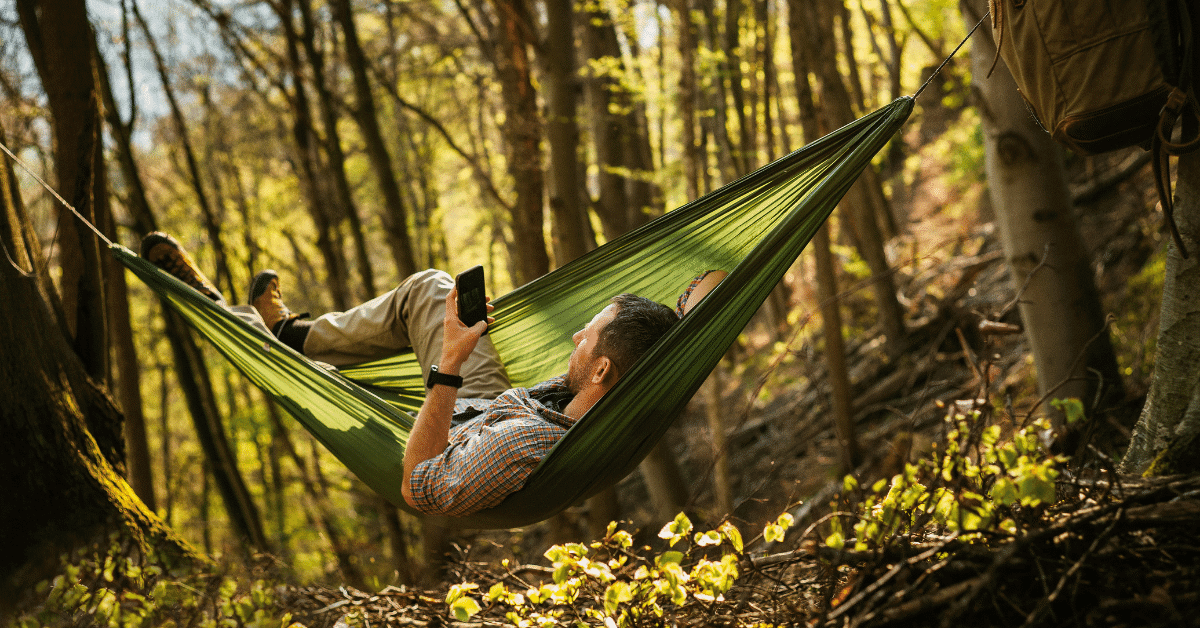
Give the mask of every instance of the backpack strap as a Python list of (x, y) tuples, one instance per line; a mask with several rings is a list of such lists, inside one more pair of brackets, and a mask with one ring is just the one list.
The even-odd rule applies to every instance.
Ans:
[[(1002, 0), (989, 0), (989, 12), (991, 19), (991, 24), (995, 38), (995, 44), (996, 52), (985, 78), (990, 78), (994, 71), (1001, 56), (1001, 51), (1004, 41), (1005, 28), (1003, 22), (1003, 4)], [(1025, 0), (1021, 0), (1022, 5)]]
[[(1195, 101), (1189, 98), (1186, 92), (1176, 86), (1169, 95), (1167, 103), (1163, 109), (1155, 132), (1152, 138), (1151, 149), (1154, 175), (1160, 202), (1173, 239), (1183, 258), (1188, 258), (1187, 250), (1183, 242), (1173, 215), (1173, 200), (1170, 170), (1170, 158), (1195, 151), (1200, 145), (1200, 114), (1197, 110)], [(1172, 142), (1171, 138), (1175, 126), (1182, 118), (1183, 124), (1180, 143)], [(1192, 117), (1183, 117), (1185, 110)]]
[[(1151, 140), (1151, 148), (1154, 176), (1160, 202), (1174, 241), (1185, 260), (1188, 254), (1181, 237), (1173, 213), (1173, 199), (1170, 169), (1170, 158), (1192, 152), (1200, 148), (1200, 112), (1195, 99), (1192, 86), (1194, 54), (1195, 55), (1193, 21), (1197, 16), (1191, 14), (1192, 9), (1187, 2), (1174, 2), (1173, 8), (1179, 12), (1177, 23), (1179, 29), (1178, 38), (1181, 44), (1181, 51), (1176, 82), (1160, 114), (1158, 123)], [(1176, 125), (1181, 123), (1180, 141), (1172, 141)]]

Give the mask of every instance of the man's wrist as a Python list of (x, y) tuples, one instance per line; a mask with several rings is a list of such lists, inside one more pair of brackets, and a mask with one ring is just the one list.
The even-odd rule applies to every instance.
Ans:
[(440, 370), (438, 365), (431, 365), (426, 381), (427, 388), (431, 389), (435, 386), (440, 384), (454, 388), (461, 388), (463, 384), (463, 378), (457, 374), (458, 368), (448, 366), (447, 369), (453, 371), (448, 373)]

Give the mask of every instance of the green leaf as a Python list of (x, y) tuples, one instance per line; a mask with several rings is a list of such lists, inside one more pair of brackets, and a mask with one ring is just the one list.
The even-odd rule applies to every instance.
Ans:
[(467, 621), (474, 615), (478, 613), (481, 609), (480, 605), (472, 598), (468, 596), (464, 596), (459, 598), (450, 606), (456, 619), (461, 622)]
[(503, 583), (497, 581), (489, 590), (484, 599), (490, 603), (498, 601), (503, 601), (510, 596), (509, 592)]
[(1016, 486), (1009, 478), (1002, 477), (997, 479), (992, 488), (990, 494), (992, 499), (1001, 506), (1008, 506), (1015, 503), (1019, 500), (1020, 496)]
[(1021, 501), (1023, 505), (1035, 506), (1041, 504), (1053, 504), (1056, 498), (1055, 485), (1052, 480), (1047, 480), (1032, 474), (1019, 479), (1017, 484), (1021, 495)]
[(478, 589), (478, 585), (473, 583), (465, 583), (452, 585), (447, 592), (446, 603), (448, 604), (452, 604), (462, 597), (468, 591)]
[(675, 551), (665, 551), (655, 559), (656, 564), (660, 566), (670, 565), (672, 564), (677, 565), (682, 561), (683, 555), (681, 552)]
[(620, 603), (629, 601), (633, 599), (633, 595), (628, 583), (621, 581), (617, 581), (610, 584), (605, 593), (605, 610), (610, 615), (615, 613)]
[(658, 534), (659, 538), (667, 539), (671, 547), (692, 530), (692, 524), (689, 518), (682, 512), (676, 516), (674, 520), (663, 527)]
[(743, 551), (743, 540), (738, 528), (726, 520), (719, 528), (720, 533), (728, 540), (734, 549), (739, 553)]
[(1086, 418), (1082, 402), (1076, 398), (1069, 398), (1067, 399), (1055, 399), (1051, 401), (1052, 406), (1064, 413), (1068, 425), (1075, 423), (1075, 422)]

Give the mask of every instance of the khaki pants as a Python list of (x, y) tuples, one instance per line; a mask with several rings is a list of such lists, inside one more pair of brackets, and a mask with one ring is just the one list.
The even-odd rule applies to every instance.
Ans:
[[(305, 341), (303, 353), (309, 358), (339, 367), (391, 356), (408, 347), (412, 348), (424, 373), (441, 358), (446, 296), (454, 285), (453, 277), (442, 271), (426, 270), (408, 277), (402, 284), (393, 290), (344, 312), (327, 313), (314, 320)], [(484, 336), (461, 369), (464, 383), (458, 395), (464, 398), (494, 398), (510, 387), (502, 362), (489, 338)], [(255, 309), (249, 305), (229, 308), (241, 318), (265, 333), (269, 333)]]

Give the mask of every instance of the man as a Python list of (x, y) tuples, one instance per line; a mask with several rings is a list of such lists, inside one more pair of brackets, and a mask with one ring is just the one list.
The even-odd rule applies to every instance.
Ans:
[(341, 366), (387, 356), (411, 346), (428, 378), (429, 389), (411, 432), (404, 456), (401, 490), (407, 504), (424, 513), (463, 516), (494, 506), (519, 488), (568, 428), (600, 399), (679, 318), (670, 308), (633, 294), (619, 295), (572, 338), (576, 346), (568, 361), (567, 373), (529, 388), (510, 388), (498, 354), (484, 333), (491, 316), (469, 328), (458, 319), (456, 292), (449, 274), (429, 270), (409, 277), (394, 290), (344, 312), (329, 313), (308, 322), (284, 306), (278, 276), (272, 271), (262, 271), (251, 281), (248, 306), (229, 307), (217, 289), (205, 278), (176, 240), (165, 234), (152, 233), (143, 240), (142, 256), (222, 305), (264, 333), (270, 333), (309, 358)]

